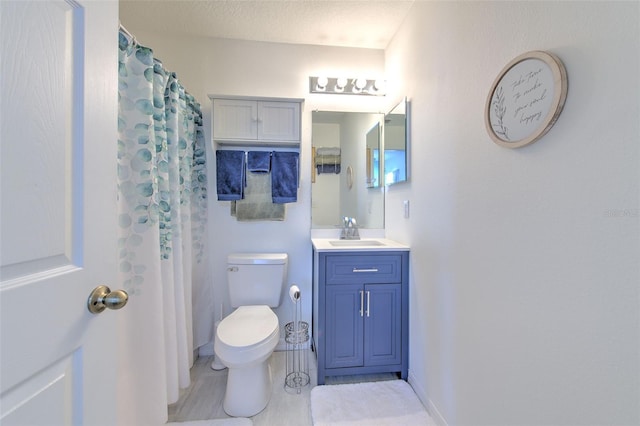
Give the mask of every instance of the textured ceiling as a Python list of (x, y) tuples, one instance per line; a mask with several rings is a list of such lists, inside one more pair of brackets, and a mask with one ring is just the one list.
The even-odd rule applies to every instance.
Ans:
[(182, 0), (120, 0), (120, 22), (128, 29), (146, 31), (161, 31), (166, 34), (181, 34), (210, 37), (298, 44), (308, 44), (381, 49), (385, 48), (406, 16), (414, 0), (371, 0), (367, 1), (347, 0), (214, 0), (204, 1)]

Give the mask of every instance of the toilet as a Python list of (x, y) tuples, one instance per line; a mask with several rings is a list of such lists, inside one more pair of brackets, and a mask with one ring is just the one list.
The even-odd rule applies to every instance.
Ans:
[(283, 253), (254, 253), (250, 254), (230, 254), (227, 260), (227, 278), (231, 306), (236, 309), (219, 323), (215, 335), (214, 350), (221, 363), (228, 368), (227, 386), (223, 406), (224, 410), (230, 417), (251, 417), (264, 409), (269, 401), (272, 387), (272, 378), (268, 361), (278, 342), (280, 333), (278, 318), (271, 308), (279, 307), (287, 274), (288, 255)]

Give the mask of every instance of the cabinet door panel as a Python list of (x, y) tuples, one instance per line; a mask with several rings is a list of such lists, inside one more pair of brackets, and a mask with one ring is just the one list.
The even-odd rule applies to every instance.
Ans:
[(214, 99), (213, 103), (214, 113), (214, 120), (213, 127), (214, 139), (256, 139), (258, 134), (257, 129), (257, 124), (258, 116), (257, 105), (256, 101), (246, 100), (222, 99)]
[(326, 368), (354, 367), (363, 365), (363, 318), (360, 313), (362, 297), (361, 293), (364, 288), (360, 285), (326, 287)]
[(296, 141), (300, 140), (300, 104), (291, 102), (258, 102), (258, 138), (261, 140), (286, 141)]
[(365, 286), (366, 299), (365, 303), (368, 311), (365, 317), (365, 324), (364, 355), (365, 365), (389, 365), (401, 363), (401, 284), (377, 284)]

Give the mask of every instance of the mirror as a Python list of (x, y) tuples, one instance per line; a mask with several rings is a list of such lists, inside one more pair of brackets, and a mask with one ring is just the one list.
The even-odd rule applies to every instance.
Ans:
[(384, 157), (384, 185), (390, 185), (407, 181), (408, 179), (408, 162), (407, 111), (408, 107), (406, 97), (388, 113), (384, 118), (383, 135)]
[(352, 112), (316, 111), (312, 113), (312, 185), (311, 198), (312, 229), (331, 229), (340, 227), (344, 216), (357, 218), (359, 228), (372, 229), (384, 229), (384, 187), (409, 180), (409, 174), (409, 124), (409, 104), (406, 97), (387, 114)]
[[(323, 111), (313, 111), (312, 116), (312, 159), (313, 163), (311, 200), (312, 229), (332, 229), (341, 226), (343, 216), (356, 217), (359, 228), (372, 229), (384, 229), (384, 187), (380, 185), (372, 186), (375, 165), (373, 158), (381, 152), (381, 133), (383, 114), (372, 113)], [(367, 156), (366, 152), (371, 152), (371, 162)]]
[(381, 146), (380, 141), (381, 136), (380, 131), (380, 123), (376, 123), (367, 134), (366, 139), (366, 184), (368, 188), (375, 188), (380, 186), (380, 150)]

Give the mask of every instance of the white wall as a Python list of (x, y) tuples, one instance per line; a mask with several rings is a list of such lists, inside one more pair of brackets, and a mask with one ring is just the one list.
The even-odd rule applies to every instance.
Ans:
[[(162, 33), (145, 32), (127, 24), (126, 17), (121, 17), (122, 24), (144, 45), (153, 49), (156, 57), (160, 58), (167, 69), (174, 71), (187, 90), (202, 103), (206, 136), (209, 150), (207, 154), (209, 177), (209, 211), (211, 282), (214, 288), (215, 310), (206, 321), (213, 322), (219, 315), (220, 302), (224, 304), (224, 316), (231, 312), (226, 285), (226, 256), (233, 252), (285, 252), (289, 254), (289, 284), (297, 284), (302, 291), (303, 311), (306, 321), (311, 322), (311, 284), (312, 250), (310, 240), (311, 218), (310, 184), (311, 168), (311, 114), (312, 110), (359, 111), (383, 112), (387, 109), (385, 97), (318, 95), (308, 94), (308, 76), (320, 74), (353, 76), (363, 73), (375, 77), (384, 73), (384, 51), (378, 50), (263, 43), (220, 39), (168, 36)], [(301, 178), (298, 202), (287, 205), (286, 218), (284, 222), (239, 222), (229, 215), (229, 202), (218, 202), (215, 191), (215, 158), (211, 145), (211, 107), (208, 94), (223, 95), (305, 98), (302, 115)], [(282, 325), (292, 320), (292, 305), (286, 297), (277, 312)]]
[[(386, 73), (393, 92), (411, 97), (412, 133), (411, 183), (388, 188), (386, 216), (387, 236), (411, 244), (410, 378), (437, 418), (451, 425), (640, 425), (639, 314), (639, 197), (640, 165), (639, 94), (640, 10), (637, 2), (416, 2), (403, 26), (386, 51)], [(509, 60), (529, 50), (547, 50), (559, 55), (567, 68), (569, 84), (568, 97), (562, 115), (548, 134), (532, 145), (512, 151), (493, 144), (484, 127), (483, 110), (492, 82)], [(411, 218), (403, 219), (402, 200), (411, 200)]]

